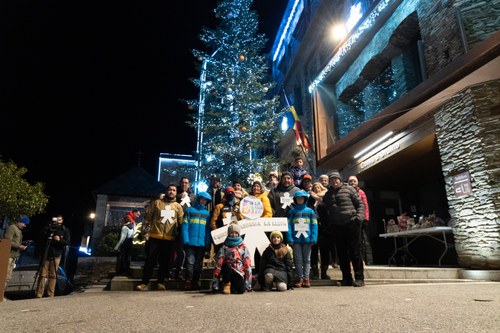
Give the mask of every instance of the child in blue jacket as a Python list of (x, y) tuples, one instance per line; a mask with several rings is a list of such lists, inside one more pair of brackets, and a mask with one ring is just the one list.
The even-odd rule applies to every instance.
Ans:
[(200, 192), (196, 199), (196, 203), (186, 209), (181, 227), (183, 243), (185, 248), (187, 261), (186, 268), (185, 290), (199, 290), (198, 282), (202, 271), (202, 262), (205, 252), (210, 248), (210, 227), (209, 212), (205, 206), (213, 199), (207, 192)]
[(295, 193), (293, 199), (295, 204), (293, 208), (289, 213), (288, 222), (288, 230), (287, 235), (288, 243), (293, 249), (293, 255), (297, 276), (297, 281), (294, 286), (298, 288), (310, 288), (310, 283), (309, 276), (311, 267), (310, 263), (311, 251), (312, 246), (317, 242), (318, 234), (318, 225), (316, 212), (307, 206), (308, 192), (301, 190)]

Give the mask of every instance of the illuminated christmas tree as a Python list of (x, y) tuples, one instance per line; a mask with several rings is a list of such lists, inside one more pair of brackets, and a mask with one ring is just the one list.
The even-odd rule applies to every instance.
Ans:
[(194, 50), (193, 55), (201, 62), (200, 78), (192, 80), (200, 90), (199, 100), (186, 101), (197, 112), (189, 124), (198, 129), (198, 156), (200, 163), (200, 180), (207, 179), (211, 173), (222, 177), (223, 183), (227, 184), (235, 179), (249, 182), (261, 175), (265, 180), (269, 171), (278, 169), (275, 148), (282, 136), (279, 123), (284, 111), (278, 110), (279, 101), (277, 96), (270, 96), (274, 83), (270, 81), (268, 56), (263, 53), (267, 39), (264, 34), (258, 34), (258, 14), (250, 9), (253, 0), (224, 0), (219, 2), (215, 10), (215, 14), (218, 21), (216, 28), (203, 28), (200, 37), (208, 51)]

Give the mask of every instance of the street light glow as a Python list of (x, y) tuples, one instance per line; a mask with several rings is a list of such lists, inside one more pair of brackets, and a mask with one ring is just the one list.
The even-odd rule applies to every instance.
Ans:
[(342, 40), (346, 37), (347, 33), (347, 29), (345, 25), (343, 24), (340, 24), (333, 26), (331, 30), (331, 34), (330, 34), (333, 40), (337, 41), (341, 41)]

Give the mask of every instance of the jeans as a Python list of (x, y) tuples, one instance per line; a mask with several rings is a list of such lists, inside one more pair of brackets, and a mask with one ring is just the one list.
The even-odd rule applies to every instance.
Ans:
[(202, 270), (203, 259), (205, 251), (204, 247), (196, 246), (187, 246), (186, 251), (186, 279), (194, 282), (195, 284), (199, 280)]
[(293, 243), (293, 254), (294, 262), (297, 274), (297, 278), (301, 280), (309, 279), (310, 269), (311, 267), (310, 262), (312, 243), (307, 243), (303, 244), (297, 243)]

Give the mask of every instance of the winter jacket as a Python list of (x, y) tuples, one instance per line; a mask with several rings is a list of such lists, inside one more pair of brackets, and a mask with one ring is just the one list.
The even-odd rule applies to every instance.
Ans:
[(364, 205), (364, 219), (365, 221), (369, 221), (370, 216), (369, 213), (369, 208), (366, 194), (362, 189), (358, 187), (353, 187), (357, 190), (358, 194)]
[[(229, 264), (234, 272), (238, 274), (244, 278), (247, 290), (250, 290), (252, 286), (252, 273), (250, 252), (240, 237), (235, 238), (231, 237), (227, 237), (226, 241), (219, 251), (215, 258), (214, 277), (218, 278), (220, 274), (222, 266), (225, 262)], [(229, 242), (230, 240), (234, 240), (237, 239), (237, 242)]]
[(184, 191), (181, 190), (180, 186), (178, 186), (177, 189), (176, 201), (180, 204), (184, 210), (184, 211), (193, 204), (194, 204), (196, 200), (196, 195), (191, 191), (193, 190), (189, 189), (185, 192), (187, 196), (183, 198)]
[(212, 200), (207, 205), (207, 210), (213, 215), (213, 211), (217, 205), (223, 202), (224, 192), (222, 188), (221, 187), (215, 188), (210, 187), (207, 189), (207, 193), (211, 196)]
[(354, 188), (348, 185), (343, 184), (338, 188), (330, 186), (323, 200), (328, 213), (328, 225), (346, 225), (350, 223), (357, 223), (361, 224), (364, 218), (364, 205), (357, 192)]
[(209, 213), (207, 209), (198, 202), (196, 202), (186, 209), (182, 225), (181, 227), (183, 244), (187, 246), (193, 246), (202, 247), (207, 249), (210, 245), (210, 234)]
[(261, 258), (260, 264), (260, 268), (258, 276), (259, 285), (264, 286), (264, 277), (266, 273), (272, 273), (278, 281), (286, 283), (289, 288), (292, 287), (293, 281), (293, 263), (291, 254), (284, 243), (280, 243), (280, 251), (286, 254), (280, 258), (277, 254), (278, 250), (274, 248), (271, 243), (264, 251)]
[(150, 230), (149, 237), (152, 238), (168, 240), (175, 240), (179, 232), (180, 224), (182, 223), (184, 212), (181, 205), (174, 200), (170, 201), (166, 198), (162, 199), (154, 199), (146, 211), (144, 223), (150, 226)]
[[(52, 224), (43, 228), (40, 235), (45, 238), (41, 240), (42, 248), (45, 249), (49, 246), (48, 251), (48, 257), (49, 259), (60, 257), (65, 249), (71, 242), (71, 236), (70, 232), (68, 228), (61, 224)], [(58, 235), (61, 239), (56, 241), (52, 236)]]
[(19, 248), (22, 244), (23, 237), (22, 232), (23, 231), (19, 228), (18, 223), (14, 223), (9, 226), (6, 230), (6, 231), (3, 238), (8, 239), (11, 241), (11, 248), (10, 257), (14, 259), (20, 256), (20, 252)]
[(134, 236), (134, 230), (135, 224), (130, 222), (127, 222), (121, 229), (120, 238), (114, 248), (116, 252), (117, 251), (118, 251), (122, 245), (123, 244), (124, 244), (126, 240), (130, 243), (131, 243)]
[[(235, 204), (231, 205), (223, 198), (223, 202), (215, 206), (214, 211), (213, 209), (210, 225), (211, 230), (214, 230), (224, 226), (225, 225), (231, 223), (231, 221), (239, 221), (243, 218), (239, 211), (239, 207)], [(231, 214), (230, 221), (223, 221), (227, 218), (227, 214)]]
[(281, 203), (281, 198), (285, 196), (285, 193), (288, 193), (288, 195), (292, 200), (295, 193), (300, 190), (297, 186), (293, 185), (286, 187), (284, 187), (280, 182), (277, 187), (273, 189), (268, 193), (268, 197), (272, 208), (272, 217), (287, 217), (291, 206), (283, 207), (283, 203)]
[(301, 180), (304, 175), (308, 173), (307, 170), (302, 167), (298, 167), (294, 165), (291, 165), (288, 170), (291, 174), (294, 181), (294, 185), (297, 186), (299, 186)]
[[(294, 208), (289, 212), (288, 223), (288, 232), (286, 233), (287, 237), (288, 243), (296, 243), (300, 244), (313, 243), (317, 243), (318, 235), (318, 223), (316, 213), (313, 209), (307, 207), (307, 202), (302, 204), (296, 204)], [(303, 231), (302, 228), (307, 228)], [(302, 223), (305, 227), (301, 225)]]
[(256, 197), (262, 202), (264, 210), (262, 216), (260, 217), (272, 217), (272, 210), (269, 198), (268, 197), (268, 193), (266, 192), (256, 195), (258, 194), (253, 195)]

